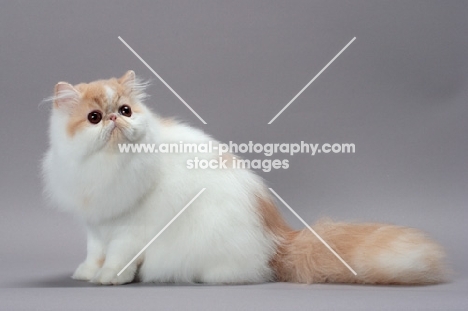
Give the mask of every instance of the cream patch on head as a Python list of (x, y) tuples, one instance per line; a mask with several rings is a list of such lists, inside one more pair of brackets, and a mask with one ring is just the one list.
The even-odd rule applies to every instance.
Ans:
[[(74, 88), (79, 95), (79, 105), (69, 105), (70, 115), (67, 125), (67, 133), (71, 138), (78, 132), (87, 126), (91, 126), (87, 118), (90, 112), (95, 110), (102, 113), (103, 121), (100, 122), (106, 122), (110, 113), (114, 113), (118, 111), (118, 106), (125, 103), (131, 106), (132, 111), (136, 113), (140, 113), (144, 112), (143, 107), (134, 102), (133, 96), (127, 86), (123, 84), (117, 79), (113, 78), (108, 80), (100, 80), (89, 83), (83, 83), (73, 86), (64, 83), (60, 83), (56, 87), (56, 93), (62, 92), (62, 88), (67, 87), (71, 89)], [(133, 127), (127, 120), (123, 119), (121, 119), (126, 122), (118, 122), (117, 125), (120, 130), (129, 130)], [(121, 132), (116, 131), (115, 137)]]

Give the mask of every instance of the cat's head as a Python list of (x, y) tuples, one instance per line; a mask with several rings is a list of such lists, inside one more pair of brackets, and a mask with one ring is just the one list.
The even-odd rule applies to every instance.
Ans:
[(52, 98), (53, 106), (50, 134), (52, 144), (61, 144), (87, 154), (101, 150), (116, 147), (118, 143), (134, 143), (139, 141), (145, 134), (150, 113), (141, 101), (145, 97), (144, 85), (137, 79), (133, 71), (129, 71), (120, 78), (112, 78), (108, 80), (100, 80), (89, 83), (82, 83), (74, 86), (65, 82), (59, 82), (55, 87), (55, 92)]

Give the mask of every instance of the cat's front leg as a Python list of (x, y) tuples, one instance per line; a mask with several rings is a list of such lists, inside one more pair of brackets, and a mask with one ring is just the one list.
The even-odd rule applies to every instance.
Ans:
[(84, 262), (81, 263), (75, 271), (72, 278), (78, 280), (84, 280), (88, 281), (92, 279), (96, 275), (98, 271), (102, 266), (104, 262), (104, 249), (103, 245), (99, 239), (90, 231), (88, 231), (87, 240), (87, 256)]
[(135, 239), (129, 238), (112, 240), (107, 250), (106, 257), (103, 266), (91, 280), (94, 284), (111, 285), (118, 285), (132, 282), (134, 280), (138, 266), (142, 259), (143, 253), (138, 259), (133, 262), (119, 275), (118, 274), (133, 258), (141, 249), (144, 246)]

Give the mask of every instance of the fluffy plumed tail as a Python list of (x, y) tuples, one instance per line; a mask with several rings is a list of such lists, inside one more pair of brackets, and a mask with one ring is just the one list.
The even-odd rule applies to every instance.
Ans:
[(336, 223), (329, 221), (322, 221), (312, 228), (357, 272), (356, 276), (324, 246), (310, 230), (306, 229), (299, 231), (287, 230), (283, 227), (276, 255), (271, 264), (279, 281), (306, 283), (332, 282), (337, 283), (401, 284), (425, 284), (442, 282), (446, 279), (447, 271), (444, 265), (445, 253), (439, 245), (429, 239), (421, 232), (414, 229), (382, 224), (358, 224)]

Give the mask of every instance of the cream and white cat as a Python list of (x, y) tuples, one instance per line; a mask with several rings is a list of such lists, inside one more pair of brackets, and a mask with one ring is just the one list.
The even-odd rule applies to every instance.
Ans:
[[(322, 221), (313, 228), (358, 274), (353, 274), (308, 230), (296, 231), (291, 229), (281, 217), (269, 192), (260, 178), (248, 169), (187, 169), (187, 159), (217, 159), (217, 153), (186, 154), (182, 153), (121, 153), (117, 147), (119, 143), (204, 143), (213, 139), (200, 130), (172, 120), (163, 119), (150, 111), (143, 103), (144, 89), (131, 70), (121, 77), (74, 85), (63, 82), (56, 84), (50, 123), (50, 147), (43, 161), (43, 172), (46, 192), (50, 199), (62, 209), (77, 215), (86, 226), (88, 235), (87, 257), (74, 273), (73, 278), (100, 284), (123, 284), (138, 279), (144, 282), (177, 282), (244, 283), (279, 281), (307, 283), (326, 282), (386, 284), (421, 284), (442, 282), (445, 278), (444, 253), (441, 247), (414, 229), (382, 224), (351, 224)], [(146, 251), (121, 274), (116, 274), (203, 188), (207, 189), (149, 247)], [(233, 155), (223, 154), (224, 159), (231, 160)]]

